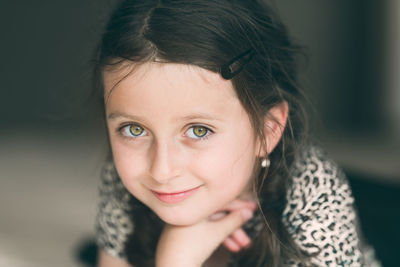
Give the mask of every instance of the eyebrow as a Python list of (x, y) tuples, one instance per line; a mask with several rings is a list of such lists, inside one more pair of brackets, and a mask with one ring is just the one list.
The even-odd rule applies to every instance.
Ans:
[(213, 121), (220, 121), (221, 119), (216, 117), (209, 114), (203, 113), (197, 112), (199, 113), (194, 113), (186, 116), (180, 117), (180, 119), (187, 120), (203, 119)]
[(106, 117), (110, 120), (114, 120), (120, 118), (126, 118), (134, 120), (138, 119), (138, 117), (131, 115), (121, 112), (113, 112), (111, 113)]
[[(209, 114), (198, 112), (191, 114), (177, 118), (174, 118), (174, 120), (177, 119), (188, 120), (203, 119), (213, 121), (221, 121), (222, 119), (215, 117)], [(114, 120), (120, 118), (125, 118), (133, 120), (144, 120), (140, 117), (128, 114), (121, 112), (112, 112), (106, 117), (110, 120)]]

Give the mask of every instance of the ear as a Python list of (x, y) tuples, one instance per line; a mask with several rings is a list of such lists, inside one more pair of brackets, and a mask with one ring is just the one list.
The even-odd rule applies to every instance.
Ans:
[(269, 110), (267, 115), (265, 116), (264, 123), (265, 142), (266, 146), (260, 149), (259, 157), (265, 157), (265, 153), (270, 154), (279, 142), (281, 138), (285, 128), (287, 120), (289, 110), (288, 103), (284, 101), (274, 106), (274, 107)]

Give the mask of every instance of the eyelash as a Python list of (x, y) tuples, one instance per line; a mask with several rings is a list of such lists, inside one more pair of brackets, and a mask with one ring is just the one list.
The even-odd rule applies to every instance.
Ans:
[(144, 135), (133, 136), (126, 133), (124, 132), (126, 131), (130, 131), (129, 127), (135, 126), (138, 127), (142, 128), (144, 133), (148, 133), (147, 132), (144, 127), (143, 127), (138, 124), (134, 124), (130, 123), (132, 124), (125, 124), (121, 126), (117, 129), (117, 132), (123, 137), (131, 140), (132, 139), (136, 139), (136, 138), (144, 136)]
[[(118, 134), (124, 138), (128, 139), (129, 140), (135, 139), (146, 135), (140, 135), (136, 136), (130, 135), (125, 134), (124, 131), (129, 131), (128, 127), (136, 126), (142, 128), (144, 133), (148, 133), (147, 132), (144, 127), (143, 127), (138, 124), (131, 123), (129, 124), (125, 124), (121, 126), (117, 129)], [(203, 136), (199, 137), (188, 137), (192, 140), (196, 141), (205, 140), (209, 138), (214, 132), (213, 130), (206, 126), (197, 124), (194, 124), (189, 127), (185, 132), (185, 136), (189, 136), (187, 134), (191, 129), (192, 133), (195, 127), (200, 127), (205, 129), (207, 133)]]
[(200, 127), (205, 129), (206, 130), (206, 134), (203, 136), (194, 138), (190, 137), (189, 138), (196, 141), (203, 140), (205, 140), (209, 138), (214, 132), (209, 128), (203, 125), (192, 125), (188, 128), (189, 129), (185, 131), (185, 134), (187, 137), (187, 133), (190, 129), (193, 133), (195, 127)]

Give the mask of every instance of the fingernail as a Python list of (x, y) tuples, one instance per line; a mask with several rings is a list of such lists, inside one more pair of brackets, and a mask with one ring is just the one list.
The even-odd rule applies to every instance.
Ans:
[(227, 214), (227, 212), (218, 212), (214, 214), (209, 217), (209, 220), (214, 221), (218, 220), (226, 216)]
[(253, 212), (251, 210), (247, 209), (243, 209), (241, 212), (244, 219), (246, 220), (250, 219), (253, 215)]

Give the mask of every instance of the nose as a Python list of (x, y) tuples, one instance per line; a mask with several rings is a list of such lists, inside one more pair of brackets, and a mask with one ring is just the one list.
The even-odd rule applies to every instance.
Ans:
[(156, 181), (161, 184), (166, 184), (171, 180), (178, 177), (181, 172), (181, 165), (182, 165), (180, 152), (177, 144), (173, 142), (154, 142), (152, 149), (152, 157), (150, 169), (150, 174), (152, 178)]

